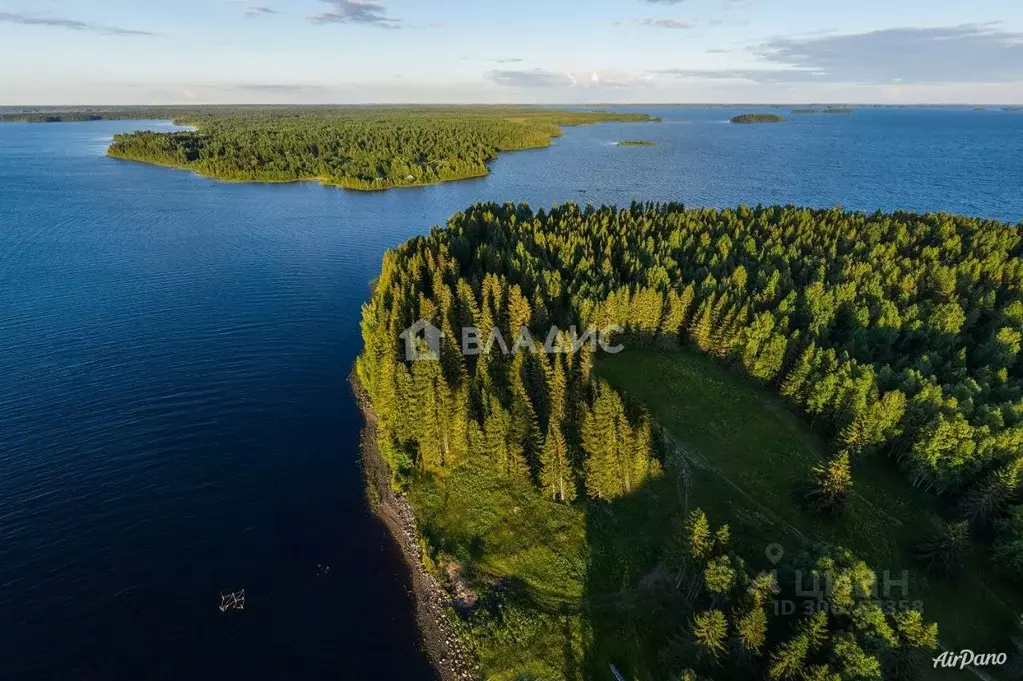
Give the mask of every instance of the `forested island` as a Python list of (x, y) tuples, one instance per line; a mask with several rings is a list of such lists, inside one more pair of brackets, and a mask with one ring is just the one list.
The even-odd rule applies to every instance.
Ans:
[(617, 146), (624, 147), (649, 147), (658, 146), (657, 141), (645, 140), (624, 140), (617, 142)]
[(737, 124), (781, 123), (786, 119), (776, 114), (742, 114), (731, 118), (731, 122)]
[[(449, 617), (486, 678), (607, 679), (612, 664), (628, 679), (844, 680), (946, 678), (930, 664), (938, 648), (1011, 651), (1022, 601), (1012, 583), (1023, 576), (1023, 369), (1017, 359), (1023, 342), (1023, 239), (1017, 226), (945, 214), (870, 214), (786, 207), (688, 209), (679, 204), (636, 204), (624, 209), (567, 204), (536, 212), (525, 205), (477, 205), (387, 254), (362, 320), (365, 345), (355, 371), (374, 429), (366, 457), (387, 464), (389, 487), (407, 498), (419, 521), (425, 567), (458, 596)], [(548, 336), (550, 327), (619, 328), (619, 354), (571, 350), (568, 336)], [(407, 361), (401, 332), (421, 318), (442, 331), (438, 361)], [(515, 340), (531, 330), (516, 352), (463, 355), (458, 345), (467, 326)], [(835, 588), (805, 591), (815, 581)]]
[(605, 122), (645, 122), (657, 120), (645, 114), (598, 111), (564, 111), (515, 107), (252, 107), (140, 108), (22, 113), (0, 118), (9, 121), (49, 122), (109, 119), (168, 118), (196, 130), (168, 133), (141, 131), (116, 136), (107, 153), (112, 157), (191, 170), (212, 178), (229, 181), (280, 182), (315, 181), (350, 189), (371, 190), (424, 185), (488, 175), (488, 165), (500, 152), (548, 146), (561, 132), (560, 127)]

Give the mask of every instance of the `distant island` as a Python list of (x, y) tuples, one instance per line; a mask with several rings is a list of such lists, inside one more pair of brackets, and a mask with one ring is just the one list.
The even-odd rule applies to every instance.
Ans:
[(415, 187), (488, 175), (488, 165), (500, 152), (545, 147), (562, 134), (561, 127), (606, 122), (658, 122), (648, 114), (599, 111), (568, 111), (509, 106), (417, 106), (395, 107), (265, 106), (209, 106), (205, 107), (133, 107), (38, 111), (0, 116), (0, 121), (45, 122), (112, 120), (170, 120), (195, 129), (168, 133), (144, 131), (116, 135), (107, 152), (110, 157), (186, 169), (217, 180), (272, 183), (309, 181), (356, 190), (379, 190), (397, 187)]
[(624, 147), (651, 147), (658, 146), (659, 142), (648, 140), (623, 140), (616, 142), (617, 146)]
[(815, 114), (819, 113), (830, 114), (851, 114), (854, 110), (847, 108), (805, 108), (801, 109), (795, 109), (790, 113), (797, 114)]
[(773, 114), (744, 114), (736, 116), (731, 119), (731, 123), (740, 124), (775, 123), (784, 122), (786, 119), (780, 116)]

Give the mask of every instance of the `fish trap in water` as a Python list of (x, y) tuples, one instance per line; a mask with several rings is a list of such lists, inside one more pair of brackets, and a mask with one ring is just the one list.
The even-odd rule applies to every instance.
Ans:
[(230, 610), (244, 610), (245, 604), (245, 589), (240, 591), (229, 593), (222, 593), (219, 608), (221, 612), (226, 612)]

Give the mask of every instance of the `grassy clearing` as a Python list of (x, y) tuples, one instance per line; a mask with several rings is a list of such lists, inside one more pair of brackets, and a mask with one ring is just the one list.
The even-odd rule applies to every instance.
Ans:
[[(688, 352), (631, 351), (598, 361), (597, 371), (627, 395), (647, 405), (658, 422), (695, 462), (687, 501), (669, 475), (651, 482), (638, 492), (611, 504), (556, 505), (539, 496), (529, 482), (500, 476), (483, 460), (474, 460), (444, 477), (418, 479), (408, 493), (435, 559), (459, 561), (471, 583), (482, 586), (502, 582), (519, 588), (498, 622), (481, 611), (463, 626), (465, 635), (472, 642), (490, 679), (511, 681), (524, 672), (540, 679), (604, 678), (611, 662), (635, 681), (657, 680), (656, 648), (668, 633), (640, 584), (656, 566), (664, 542), (684, 504), (703, 507), (714, 524), (729, 522), (734, 548), (756, 568), (770, 568), (764, 549), (773, 542), (795, 552), (808, 542), (827, 542), (848, 547), (880, 571), (889, 570), (896, 580), (904, 569), (911, 571), (907, 601), (920, 601), (926, 616), (939, 622), (943, 642), (952, 649), (1007, 650), (1004, 638), (1013, 619), (1014, 597), (1002, 583), (989, 588), (981, 555), (957, 582), (933, 581), (920, 574), (910, 556), (910, 549), (939, 517), (933, 496), (910, 488), (884, 459), (861, 459), (855, 465), (855, 491), (841, 520), (831, 521), (804, 512), (795, 491), (829, 448), (785, 402), (704, 356)], [(943, 672), (933, 678), (964, 678), (957, 672)], [(892, 600), (903, 600), (902, 590), (895, 588)]]
[(430, 543), (465, 566), (494, 577), (514, 579), (555, 601), (573, 602), (583, 596), (587, 550), (585, 516), (580, 509), (550, 502), (540, 498), (528, 482), (496, 475), (484, 460), (468, 464), (442, 479), (423, 479), (413, 487), (410, 496), (423, 532)]
[(499, 581), (512, 588), (513, 597), (506, 603), (500, 623), (482, 610), (464, 624), (463, 635), (475, 648), (488, 679), (511, 680), (526, 672), (538, 679), (571, 679), (606, 678), (611, 662), (629, 673), (629, 679), (652, 681), (660, 677), (655, 667), (657, 642), (668, 632), (660, 631), (651, 608), (637, 601), (644, 596), (636, 585), (655, 567), (671, 524), (664, 522), (680, 509), (680, 499), (667, 479), (657, 480), (631, 496), (611, 504), (555, 504), (539, 496), (531, 484), (495, 473), (485, 460), (475, 460), (443, 477), (417, 479), (408, 493), (433, 557), (441, 563), (456, 559), (471, 582), (483, 590)]
[[(954, 649), (1004, 650), (1019, 601), (1009, 588), (990, 577), (982, 556), (975, 556), (957, 581), (935, 581), (922, 575), (911, 558), (911, 549), (931, 526), (940, 521), (933, 496), (907, 486), (886, 460), (868, 457), (854, 462), (854, 491), (842, 519), (831, 521), (804, 512), (795, 491), (829, 448), (783, 401), (704, 356), (685, 351), (667, 353), (648, 350), (632, 350), (597, 362), (597, 372), (626, 394), (648, 406), (655, 418), (698, 463), (694, 466), (691, 505), (702, 506), (714, 522), (729, 522), (733, 531), (733, 545), (752, 562), (764, 559), (766, 546), (775, 541), (791, 552), (808, 540), (847, 546), (879, 571), (889, 570), (897, 579), (905, 569), (910, 571), (909, 600), (922, 602), (924, 614), (939, 623), (943, 643)], [(901, 589), (895, 588), (893, 598), (901, 599)]]

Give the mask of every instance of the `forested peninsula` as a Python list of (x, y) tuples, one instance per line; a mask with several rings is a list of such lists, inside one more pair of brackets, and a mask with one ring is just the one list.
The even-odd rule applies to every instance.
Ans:
[[(1023, 369), (1018, 361), (1023, 335), (1023, 241), (1018, 226), (944, 214), (870, 214), (786, 207), (688, 209), (679, 204), (635, 204), (623, 209), (566, 204), (537, 212), (525, 205), (475, 205), (388, 254), (363, 317), (364, 350), (356, 363), (357, 382), (370, 398), (376, 438), (372, 451), (390, 470), (388, 485), (410, 503), (419, 519), (424, 566), (458, 596), (449, 617), (486, 678), (607, 679), (611, 664), (627, 679), (859, 680), (961, 677), (930, 665), (938, 648), (1012, 651), (1021, 601), (1011, 582), (1023, 577)], [(543, 342), (551, 327), (617, 328), (618, 354), (572, 348), (566, 333)], [(525, 326), (534, 338), (514, 351), (464, 355), (458, 345), (467, 326), (515, 340)], [(402, 331), (422, 318), (441, 331), (438, 361), (407, 361)]]
[(0, 118), (9, 121), (52, 122), (108, 119), (169, 118), (180, 124), (195, 127), (192, 131), (165, 133), (142, 131), (116, 136), (107, 153), (112, 157), (191, 170), (212, 178), (228, 181), (276, 182), (315, 181), (348, 189), (371, 190), (424, 185), (488, 175), (488, 164), (501, 152), (549, 146), (564, 126), (611, 122), (648, 122), (656, 120), (646, 114), (597, 111), (569, 111), (507, 107), (221, 107), (192, 108), (160, 107), (79, 111), (22, 113)]

